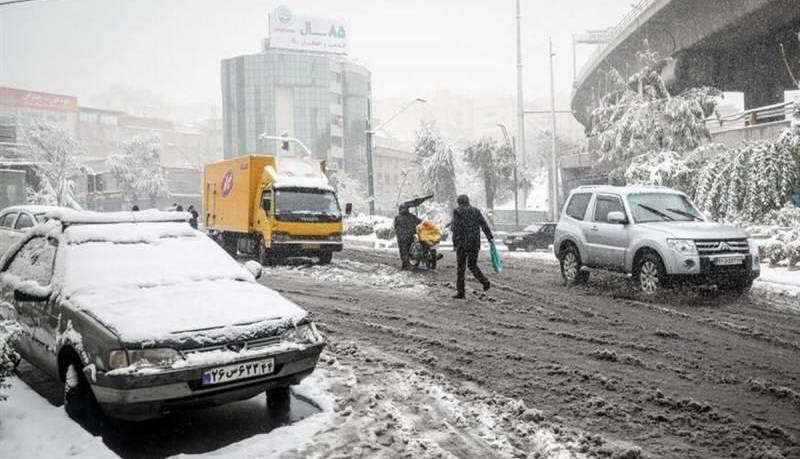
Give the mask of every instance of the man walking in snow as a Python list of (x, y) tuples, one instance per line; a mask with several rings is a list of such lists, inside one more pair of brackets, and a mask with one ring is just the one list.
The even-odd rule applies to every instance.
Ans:
[(405, 270), (410, 268), (410, 248), (413, 243), (416, 232), (416, 227), (421, 221), (418, 217), (410, 212), (407, 206), (400, 205), (398, 214), (394, 220), (394, 228), (396, 235), (401, 261), (401, 269)]
[(465, 271), (467, 266), (477, 280), (482, 284), (484, 291), (490, 289), (490, 282), (481, 271), (477, 264), (478, 256), (480, 249), (480, 231), (482, 230), (489, 241), (493, 241), (493, 236), (485, 219), (480, 210), (470, 205), (468, 196), (460, 195), (457, 199), (458, 206), (453, 212), (452, 226), (454, 247), (457, 253), (457, 293), (454, 298), (461, 299), (465, 298)]

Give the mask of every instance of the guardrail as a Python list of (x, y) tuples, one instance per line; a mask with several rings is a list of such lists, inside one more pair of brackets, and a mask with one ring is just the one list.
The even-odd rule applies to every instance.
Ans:
[(712, 117), (706, 118), (705, 122), (711, 133), (734, 129), (738, 129), (755, 126), (777, 121), (788, 120), (792, 118), (796, 101), (787, 101), (780, 103), (751, 109), (718, 117)]

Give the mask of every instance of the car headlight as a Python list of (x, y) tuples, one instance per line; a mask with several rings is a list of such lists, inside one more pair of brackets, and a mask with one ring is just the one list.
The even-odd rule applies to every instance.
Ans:
[(688, 255), (697, 254), (696, 246), (694, 240), (688, 239), (667, 239), (667, 243), (669, 247), (678, 252), (682, 254)]
[(310, 343), (316, 343), (321, 341), (324, 339), (321, 333), (317, 329), (314, 323), (310, 321), (310, 323), (301, 324), (291, 329), (284, 334), (284, 339), (295, 342)]
[(128, 357), (130, 364), (135, 364), (141, 366), (165, 366), (170, 364), (173, 362), (182, 358), (179, 352), (171, 348), (154, 348), (152, 349), (128, 350)]
[(122, 368), (129, 366), (127, 354), (125, 350), (113, 350), (109, 352), (108, 365), (111, 370), (115, 369)]

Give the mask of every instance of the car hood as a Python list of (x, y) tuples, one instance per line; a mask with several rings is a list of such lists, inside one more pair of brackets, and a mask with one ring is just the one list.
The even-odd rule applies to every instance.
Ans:
[(187, 348), (257, 338), (278, 333), (307, 317), (307, 312), (274, 291), (254, 282), (227, 280), (209, 280), (143, 288), (135, 287), (117, 287), (76, 294), (65, 299), (78, 309), (94, 318), (115, 334), (124, 345), (143, 345), (150, 346), (168, 344), (178, 348)]
[(684, 222), (673, 221), (669, 222), (655, 222), (639, 224), (639, 228), (645, 229), (651, 231), (658, 231), (670, 237), (692, 239), (733, 239), (748, 238), (748, 233), (743, 229), (728, 225), (710, 222)]

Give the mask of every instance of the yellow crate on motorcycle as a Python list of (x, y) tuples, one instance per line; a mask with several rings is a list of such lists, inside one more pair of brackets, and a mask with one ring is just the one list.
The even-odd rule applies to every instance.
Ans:
[(417, 235), (419, 240), (429, 246), (437, 245), (441, 241), (442, 233), (440, 229), (436, 224), (429, 220), (423, 219), (421, 223), (417, 227)]

